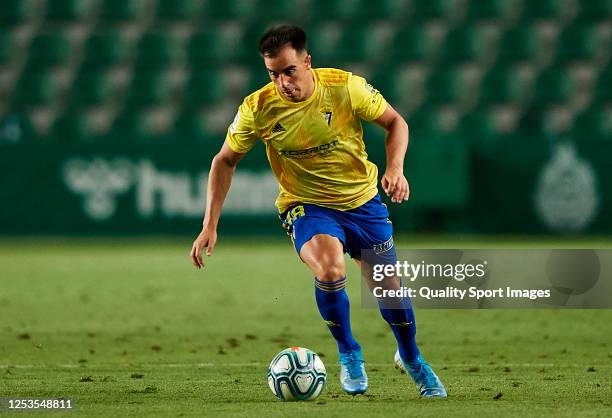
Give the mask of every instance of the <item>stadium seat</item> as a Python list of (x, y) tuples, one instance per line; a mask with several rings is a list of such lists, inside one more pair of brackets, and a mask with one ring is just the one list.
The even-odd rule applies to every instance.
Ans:
[(539, 56), (541, 43), (539, 35), (535, 28), (530, 25), (519, 25), (503, 33), (500, 40), (497, 50), (497, 62), (500, 64), (509, 64), (523, 62), (535, 62)]
[(572, 25), (566, 27), (561, 34), (557, 43), (556, 62), (562, 64), (573, 61), (578, 61), (595, 60), (599, 51), (598, 36), (596, 29), (593, 25)]
[[(225, 32), (214, 26), (204, 28), (192, 36), (187, 46), (187, 55), (189, 63), (192, 67), (199, 68), (209, 67), (217, 64), (237, 61), (242, 58), (243, 54), (242, 39), (235, 34)], [(253, 49), (250, 53), (257, 57), (257, 50)]]
[(49, 134), (50, 139), (58, 143), (74, 144), (79, 143), (83, 143), (96, 139), (86, 114), (78, 111), (71, 111), (63, 114), (55, 120)]
[(135, 111), (137, 112), (123, 112), (117, 116), (109, 132), (109, 136), (112, 140), (116, 140), (120, 142), (130, 143), (147, 142), (153, 138), (154, 134), (150, 128), (144, 112)]
[(98, 71), (94, 72), (87, 72), (79, 74), (72, 86), (70, 90), (70, 105), (74, 107), (91, 106), (97, 106), (107, 104), (114, 98), (115, 92), (108, 74), (104, 71)]
[(410, 25), (399, 30), (394, 36), (391, 43), (392, 47), (388, 50), (391, 60), (396, 64), (403, 62), (416, 62), (429, 61), (433, 56), (435, 52), (433, 43), (427, 32), (426, 27), (420, 26)]
[(304, 13), (299, 7), (299, 3), (294, 1), (280, 0), (255, 0), (254, 5), (250, 19), (260, 20), (264, 19), (265, 20), (298, 23), (299, 20), (304, 20), (300, 13)]
[(199, 109), (192, 111), (183, 111), (175, 120), (173, 128), (174, 137), (181, 141), (194, 143), (195, 142), (202, 142), (208, 139), (208, 130), (204, 113)]
[(136, 55), (136, 62), (135, 66), (138, 71), (145, 70), (159, 69), (171, 66), (180, 62), (183, 51), (180, 47), (176, 38), (169, 33), (162, 31), (152, 31), (144, 34), (138, 43)]
[(433, 106), (428, 104), (423, 106), (407, 117), (407, 122), (410, 128), (410, 133), (413, 137), (426, 140), (431, 137), (443, 135), (442, 125), (443, 126), (441, 115), (439, 110)]
[(130, 49), (127, 42), (124, 38), (120, 31), (108, 29), (93, 34), (86, 42), (84, 56), (82, 66), (87, 69), (96, 68), (104, 68), (126, 62), (130, 57)]
[(2, 66), (10, 63), (14, 50), (14, 36), (12, 31), (5, 29), (0, 29), (0, 66)]
[(427, 1), (417, 1), (413, 2), (413, 9), (411, 17), (411, 20), (415, 22), (420, 22), (434, 20), (450, 20), (453, 13), (453, 2), (449, 0), (429, 0)]
[(52, 0), (47, 2), (46, 15), (47, 20), (54, 21), (77, 21), (86, 18), (90, 11), (92, 3), (91, 1), (77, 0)]
[(496, 105), (519, 104), (525, 100), (528, 92), (527, 85), (522, 79), (519, 74), (514, 68), (505, 66), (496, 66), (489, 70), (482, 80), (480, 91), (480, 98), (479, 103), (486, 105)]
[(69, 60), (71, 51), (71, 44), (67, 37), (60, 31), (47, 30), (40, 33), (34, 38), (29, 49), (28, 68), (37, 69), (66, 63)]
[(182, 21), (191, 20), (197, 17), (199, 10), (199, 3), (195, 0), (157, 0), (156, 17), (158, 20), (171, 21)]
[(338, 62), (335, 58), (335, 54), (337, 49), (337, 45), (342, 35), (341, 26), (336, 23), (331, 24), (323, 24), (311, 25), (306, 28), (308, 36), (308, 46), (313, 58), (313, 63), (315, 67), (322, 67), (338, 65)]
[(383, 69), (373, 74), (368, 81), (377, 89), (378, 89), (388, 102), (392, 103), (394, 106), (404, 101), (410, 93), (407, 91), (408, 87), (402, 72), (401, 70), (388, 69)]
[(244, 20), (255, 17), (253, 15), (253, 1), (235, 0), (225, 0), (223, 1), (207, 1), (204, 7), (204, 18), (213, 22), (227, 20)]
[(3, 26), (11, 26), (19, 24), (32, 19), (35, 13), (35, 6), (33, 0), (4, 0), (0, 9), (0, 24)]
[(612, 110), (599, 107), (592, 107), (587, 109), (577, 116), (571, 129), (571, 133), (575, 140), (580, 141), (585, 140), (612, 141)]
[(183, 102), (188, 109), (197, 108), (207, 105), (213, 105), (224, 99), (228, 91), (227, 83), (221, 70), (205, 70), (194, 72), (191, 76), (187, 83), (183, 92)]
[(346, 20), (350, 18), (353, 12), (352, 8), (346, 6), (346, 2), (342, 0), (311, 0), (310, 7), (310, 21), (313, 22)]
[(603, 106), (612, 104), (612, 65), (608, 65), (607, 69), (605, 69), (601, 72), (597, 78), (596, 82), (593, 89), (593, 94), (592, 103)]
[(492, 20), (501, 22), (509, 20), (513, 16), (515, 2), (504, 0), (470, 0), (467, 7), (466, 18), (469, 22), (475, 22), (483, 20)]
[(13, 95), (12, 106), (18, 110), (33, 107), (48, 105), (57, 97), (58, 91), (58, 86), (53, 76), (50, 71), (44, 71), (42, 72), (25, 72), (22, 76)]
[(101, 20), (111, 22), (126, 22), (133, 21), (140, 17), (145, 10), (146, 4), (143, 0), (123, 0), (119, 1), (115, 0), (101, 0), (100, 11), (100, 16)]
[(467, 97), (468, 93), (463, 73), (460, 69), (452, 68), (447, 68), (433, 73), (427, 80), (427, 104), (455, 104)]
[(334, 58), (341, 62), (371, 61), (382, 52), (373, 42), (374, 40), (372, 27), (362, 26), (353, 26), (345, 29), (342, 33), (334, 54)]
[(388, 21), (393, 20), (398, 21), (406, 18), (407, 10), (402, 8), (403, 5), (401, 1), (393, 0), (380, 0), (376, 1), (366, 0), (357, 0), (352, 17), (356, 21), (363, 21), (368, 22), (373, 20), (384, 21)]
[(445, 39), (443, 50), (443, 59), (448, 63), (456, 63), (474, 61), (482, 61), (487, 57), (488, 51), (487, 45), (482, 32), (478, 27), (472, 26), (465, 26), (449, 31)]
[(612, 0), (579, 0), (577, 6), (577, 13), (575, 17), (575, 20), (581, 23), (590, 24), (604, 20), (609, 20), (612, 15)]
[(522, 21), (545, 20), (561, 20), (567, 12), (568, 6), (567, 0), (539, 0), (535, 1), (531, 0), (523, 0), (522, 5)]
[(127, 94), (126, 106), (131, 109), (134, 108), (140, 108), (157, 105), (167, 102), (171, 98), (173, 91), (172, 86), (168, 79), (167, 75), (163, 72), (135, 72)]
[(458, 129), (462, 136), (480, 144), (484, 141), (491, 141), (498, 133), (498, 132), (493, 111), (488, 107), (478, 107), (463, 116), (459, 123)]
[(553, 67), (542, 72), (537, 79), (533, 90), (534, 94), (532, 100), (532, 104), (537, 107), (552, 104), (558, 104), (567, 103), (571, 101), (574, 95), (575, 87), (575, 82), (569, 70), (565, 69), (561, 69)]

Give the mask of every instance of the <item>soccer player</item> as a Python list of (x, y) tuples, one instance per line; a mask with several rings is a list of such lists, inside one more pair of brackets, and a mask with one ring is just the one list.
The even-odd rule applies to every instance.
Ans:
[[(381, 186), (392, 202), (399, 204), (409, 198), (409, 185), (402, 171), (408, 143), (408, 127), (406, 122), (364, 78), (338, 69), (312, 68), (304, 30), (295, 26), (281, 26), (268, 30), (260, 40), (259, 49), (271, 82), (245, 98), (228, 130), (224, 144), (211, 163), (203, 228), (194, 242), (190, 255), (194, 266), (203, 267), (203, 248), (207, 247), (206, 256), (212, 255), (217, 239), (217, 225), (236, 165), (260, 138), (264, 142), (269, 163), (279, 183), (280, 192), (276, 204), (283, 224), (290, 234), (299, 257), (314, 273), (315, 297), (318, 308), (338, 346), (341, 369), (340, 381), (344, 391), (353, 395), (366, 392), (368, 384), (361, 347), (351, 332), (348, 295), (345, 291), (345, 252), (358, 261), (362, 250), (373, 250), (380, 259), (394, 264), (396, 258), (389, 214), (378, 193), (377, 167), (367, 159), (360, 120), (373, 121), (387, 131), (385, 143), (387, 159)], [(438, 377), (421, 355), (415, 341), (415, 321), (411, 303), (391, 307), (379, 302), (382, 316), (388, 323), (397, 341), (396, 363), (411, 376), (423, 397), (446, 397), (446, 390)]]

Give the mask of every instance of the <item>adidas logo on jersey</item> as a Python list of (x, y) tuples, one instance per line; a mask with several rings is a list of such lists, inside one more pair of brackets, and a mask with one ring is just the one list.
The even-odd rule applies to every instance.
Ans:
[(278, 123), (273, 127), (272, 132), (273, 133), (285, 132), (285, 128), (279, 123)]

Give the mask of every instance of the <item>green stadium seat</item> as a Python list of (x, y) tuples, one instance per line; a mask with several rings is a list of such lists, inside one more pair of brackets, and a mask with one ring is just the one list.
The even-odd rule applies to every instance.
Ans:
[(499, 134), (494, 113), (490, 107), (478, 107), (463, 116), (459, 123), (458, 129), (464, 137), (469, 139), (479, 144), (483, 139), (488, 140)]
[(467, 7), (466, 18), (467, 20), (472, 22), (484, 20), (506, 21), (510, 19), (514, 12), (514, 6), (516, 3), (512, 1), (502, 0), (470, 0)]
[(148, 123), (144, 112), (140, 112), (124, 111), (115, 119), (109, 132), (109, 137), (120, 142), (132, 143), (145, 142), (152, 140), (155, 135)]
[(0, 66), (4, 65), (9, 64), (12, 58), (15, 47), (14, 40), (14, 36), (12, 31), (5, 29), (0, 29)]
[(92, 3), (91, 1), (77, 0), (51, 0), (47, 2), (46, 15), (47, 20), (54, 21), (77, 21), (86, 18), (90, 11)]
[(448, 32), (443, 48), (443, 59), (448, 63), (455, 63), (473, 61), (482, 61), (487, 57), (488, 49), (482, 31), (476, 26), (458, 27)]
[(14, 109), (23, 109), (33, 107), (49, 105), (58, 95), (58, 87), (56, 81), (50, 71), (44, 72), (25, 72), (22, 76), (17, 85), (16, 91), (14, 92), (12, 104)]
[(427, 100), (428, 104), (455, 104), (469, 95), (462, 71), (456, 68), (447, 68), (433, 73), (427, 80)]
[(91, 125), (86, 114), (78, 111), (71, 111), (63, 114), (54, 121), (49, 135), (52, 140), (58, 143), (72, 144), (85, 143), (94, 140), (96, 136), (93, 132)]
[(26, 142), (37, 139), (38, 136), (35, 132), (30, 119), (26, 113), (9, 111), (0, 116), (0, 142), (5, 144)]
[(487, 105), (521, 104), (526, 99), (528, 91), (527, 85), (520, 76), (518, 72), (514, 68), (505, 66), (496, 66), (491, 69), (484, 77), (481, 84), (480, 93), (480, 98), (479, 103)]
[(143, 70), (159, 69), (171, 66), (180, 63), (182, 56), (182, 50), (179, 45), (177, 39), (169, 33), (161, 31), (152, 31), (144, 34), (138, 44), (136, 56), (136, 70)]
[(180, 21), (191, 20), (197, 17), (199, 10), (199, 3), (195, 0), (157, 0), (156, 16), (158, 20), (175, 21)]
[(254, 3), (254, 7), (251, 13), (250, 19), (276, 21), (298, 23), (297, 20), (303, 19), (299, 14), (304, 12), (300, 10), (298, 2), (283, 0), (256, 0)]
[(609, 20), (612, 15), (612, 0), (579, 0), (577, 7), (578, 10), (575, 18), (578, 22), (587, 24), (604, 20)]
[(43, 31), (34, 38), (29, 49), (28, 68), (36, 69), (63, 64), (69, 60), (71, 52), (71, 44), (67, 37), (60, 31)]
[(146, 4), (143, 0), (101, 0), (100, 11), (100, 16), (101, 20), (111, 22), (125, 22), (134, 21), (140, 17), (145, 10)]
[(396, 21), (404, 19), (408, 11), (401, 7), (404, 5), (399, 1), (395, 0), (380, 0), (376, 1), (366, 0), (358, 0), (352, 17), (357, 21), (367, 21), (376, 20), (383, 21), (396, 20)]
[(392, 39), (391, 47), (389, 52), (391, 60), (396, 63), (403, 62), (414, 62), (429, 61), (433, 56), (435, 52), (434, 44), (428, 35), (425, 27), (421, 26), (410, 25), (399, 30)]
[(454, 11), (453, 6), (453, 2), (449, 0), (430, 0), (426, 1), (417, 1), (413, 2), (413, 9), (411, 19), (416, 22), (435, 20), (450, 20)]
[(313, 62), (316, 67), (326, 67), (338, 65), (338, 60), (334, 58), (336, 55), (337, 45), (341, 38), (341, 31), (340, 33), (340, 38), (334, 39), (340, 29), (340, 27), (334, 24), (329, 25), (324, 23), (322, 24), (309, 25), (306, 29), (308, 36), (308, 44), (309, 52), (312, 54)]
[(353, 13), (353, 9), (350, 7), (346, 7), (346, 2), (343, 0), (311, 0), (310, 7), (310, 22), (332, 21), (345, 20), (350, 18)]
[(536, 103), (525, 110), (521, 116), (518, 123), (518, 132), (522, 134), (544, 136), (550, 133), (546, 123), (546, 107)]
[(129, 108), (140, 108), (158, 105), (168, 101), (172, 96), (173, 91), (172, 86), (168, 79), (167, 75), (163, 72), (135, 72), (126, 97), (126, 106)]
[(377, 55), (382, 53), (381, 49), (375, 46), (373, 34), (373, 28), (365, 26), (360, 27), (352, 26), (344, 30), (336, 48), (334, 56), (339, 62), (372, 61)]
[(557, 43), (556, 62), (562, 64), (573, 61), (582, 61), (595, 60), (599, 51), (598, 36), (596, 28), (592, 25), (585, 25), (573, 25), (566, 27), (561, 34)]
[(174, 136), (177, 140), (191, 143), (202, 142), (208, 139), (209, 135), (209, 131), (207, 125), (205, 116), (201, 109), (193, 111), (185, 111), (180, 114), (175, 121), (173, 126)]
[(411, 137), (427, 140), (428, 138), (440, 136), (444, 134), (442, 127), (443, 125), (440, 111), (436, 107), (426, 104), (407, 117), (407, 122), (409, 126)]
[[(207, 27), (194, 34), (190, 40), (187, 47), (187, 54), (188, 60), (191, 66), (196, 68), (209, 67), (216, 64), (230, 62), (238, 60), (242, 55), (242, 47), (241, 38), (224, 32), (213, 26), (214, 27)], [(257, 49), (250, 51), (257, 58)]]
[(96, 68), (105, 68), (126, 62), (130, 57), (130, 47), (120, 31), (107, 29), (93, 34), (86, 42), (84, 56), (82, 66), (87, 69)]
[(603, 105), (601, 106), (612, 104), (612, 65), (608, 65), (607, 69), (605, 69), (601, 72), (597, 78), (596, 82), (593, 89), (593, 94), (592, 103), (599, 105)]
[(31, 0), (3, 0), (2, 5), (0, 8), (0, 26), (11, 26), (19, 24), (29, 20), (33, 18), (35, 13), (35, 3)]
[(94, 72), (87, 72), (79, 74), (72, 86), (70, 90), (70, 105), (74, 107), (91, 106), (96, 106), (108, 104), (115, 96), (116, 92), (108, 74), (104, 71), (98, 71)]
[(539, 34), (533, 26), (529, 25), (519, 25), (503, 33), (500, 40), (497, 50), (497, 62), (501, 64), (507, 64), (523, 62), (533, 62), (537, 60), (541, 49), (541, 42)]
[(545, 20), (561, 20), (566, 14), (568, 10), (568, 2), (565, 0), (523, 0), (522, 7), (522, 21)]
[(206, 1), (204, 8), (204, 17), (212, 22), (226, 20), (239, 20), (253, 18), (254, 11), (253, 8), (254, 1), (234, 0), (225, 0), (223, 1)]
[(224, 99), (227, 95), (228, 89), (227, 83), (221, 70), (206, 70), (194, 72), (186, 84), (183, 94), (183, 102), (188, 109), (197, 108), (208, 105), (213, 105)]
[(577, 116), (572, 127), (571, 134), (577, 141), (588, 140), (599, 140), (612, 141), (612, 110), (599, 107), (591, 107)]
[(532, 101), (533, 106), (542, 106), (552, 104), (556, 104), (569, 103), (572, 99), (574, 95), (576, 85), (571, 73), (566, 69), (559, 69), (553, 67), (542, 72), (537, 79), (533, 90), (534, 94)]

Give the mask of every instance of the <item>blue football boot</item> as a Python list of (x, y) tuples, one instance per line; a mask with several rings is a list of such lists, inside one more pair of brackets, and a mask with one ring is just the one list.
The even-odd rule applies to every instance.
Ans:
[(395, 365), (402, 373), (408, 372), (408, 373), (416, 384), (422, 398), (447, 398), (447, 393), (444, 386), (429, 364), (425, 361), (421, 355), (417, 356), (412, 362), (404, 362), (401, 358), (398, 351), (396, 351), (394, 359)]
[(368, 379), (365, 370), (362, 352), (359, 350), (346, 353), (339, 352), (341, 370), (340, 371), (340, 380), (343, 390), (349, 394), (353, 395), (362, 394), (366, 392), (368, 388)]

